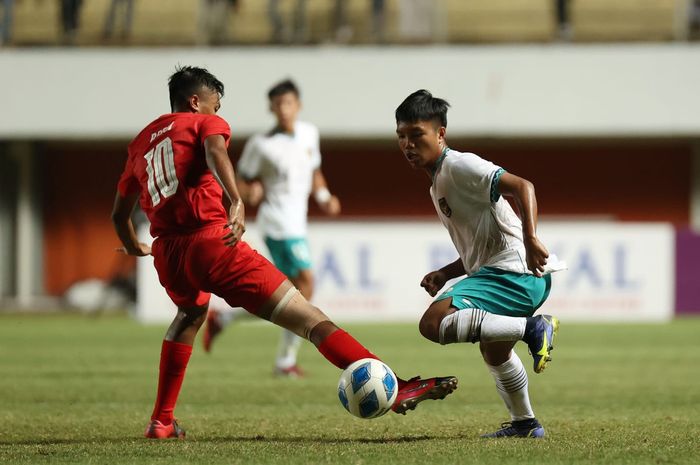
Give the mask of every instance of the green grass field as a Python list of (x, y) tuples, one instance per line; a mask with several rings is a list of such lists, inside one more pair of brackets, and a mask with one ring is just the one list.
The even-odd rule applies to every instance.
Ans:
[[(549, 436), (544, 440), (482, 440), (478, 435), (495, 429), (508, 417), (475, 345), (437, 346), (419, 338), (415, 325), (347, 325), (348, 329), (403, 376), (457, 375), (461, 387), (445, 401), (427, 401), (405, 417), (393, 414), (371, 421), (355, 419), (343, 410), (335, 394), (339, 371), (329, 364), (307, 343), (299, 356), (310, 376), (302, 380), (279, 380), (270, 375), (279, 330), (267, 324), (244, 323), (230, 328), (218, 342), (214, 354), (206, 355), (198, 345), (193, 355), (176, 413), (188, 435), (187, 441), (149, 441), (141, 437), (152, 408), (163, 327), (143, 327), (122, 316), (90, 318), (79, 316), (0, 316), (0, 463), (39, 464), (43, 463), (282, 464), (332, 463), (345, 464), (442, 464), (473, 463), (514, 464), (700, 464), (700, 319), (683, 319), (667, 325), (568, 325), (564, 321), (551, 367), (541, 375), (530, 374), (531, 401)], [(518, 348), (522, 359), (531, 362), (524, 346)]]

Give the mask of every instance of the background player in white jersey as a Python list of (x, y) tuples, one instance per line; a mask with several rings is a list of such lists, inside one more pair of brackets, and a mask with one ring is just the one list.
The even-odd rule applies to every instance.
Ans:
[[(307, 212), (309, 195), (313, 194), (314, 199), (324, 213), (334, 216), (340, 213), (340, 203), (337, 197), (329, 193), (326, 180), (321, 170), (320, 138), (318, 130), (313, 124), (297, 120), (301, 105), (299, 88), (290, 80), (285, 80), (271, 87), (268, 93), (270, 109), (276, 119), (276, 126), (267, 133), (255, 135), (247, 141), (237, 167), (239, 189), (245, 202), (252, 206), (260, 205), (257, 216), (257, 222), (275, 264), (292, 282), (307, 300), (311, 299), (313, 291), (313, 277), (307, 235)], [(297, 363), (297, 354), (301, 338), (289, 331), (283, 330), (275, 366), (275, 374), (300, 377), (303, 373)], [(210, 351), (212, 339), (240, 312), (233, 311), (220, 299), (212, 299), (204, 341), (205, 350)]]
[[(558, 328), (558, 320), (548, 315), (532, 316), (548, 297), (551, 285), (550, 272), (564, 267), (552, 256), (548, 265), (548, 251), (536, 236), (537, 206), (533, 184), (471, 153), (461, 153), (447, 147), (445, 139), (448, 103), (420, 89), (405, 99), (395, 112), (399, 145), (410, 166), (426, 171), (432, 181), (430, 194), (441, 221), (447, 229), (460, 256), (456, 261), (426, 275), (420, 284), (433, 297), (449, 280), (467, 274), (466, 278), (454, 284), (435, 299), (423, 316), (419, 325), (420, 333), (429, 340), (443, 344), (462, 342), (480, 343), (481, 353), (496, 383), (497, 388), (511, 415), (511, 421), (502, 425), (501, 429), (483, 437), (544, 437), (545, 430), (535, 417), (529, 401), (527, 373), (519, 357), (512, 349), (518, 339), (526, 342), (534, 359), (534, 371), (540, 373), (549, 361), (553, 340)], [(522, 217), (517, 216), (503, 196), (512, 197)]]

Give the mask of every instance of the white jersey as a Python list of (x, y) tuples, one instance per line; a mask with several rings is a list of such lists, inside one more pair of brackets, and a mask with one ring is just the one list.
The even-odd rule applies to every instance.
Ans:
[(247, 141), (237, 168), (239, 175), (248, 180), (259, 179), (263, 184), (265, 196), (258, 211), (257, 221), (262, 233), (266, 236), (276, 240), (305, 237), (307, 232), (307, 221), (308, 199), (311, 192), (313, 172), (321, 166), (321, 156), (319, 148), (319, 133), (317, 128), (309, 123), (296, 121), (293, 135), (279, 132), (255, 135)]
[(472, 153), (463, 153), (447, 149), (437, 163), (430, 192), (435, 207), (442, 223), (446, 227), (459, 254), (467, 274), (472, 274), (483, 266), (490, 266), (509, 271), (532, 274), (527, 268), (525, 248), (522, 237), (522, 223), (507, 201), (499, 195), (496, 188), (499, 179), (504, 170), (498, 166)]

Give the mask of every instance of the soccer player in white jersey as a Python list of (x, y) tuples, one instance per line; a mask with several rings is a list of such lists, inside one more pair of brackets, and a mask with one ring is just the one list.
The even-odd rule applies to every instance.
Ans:
[[(424, 170), (432, 180), (430, 193), (439, 218), (448, 231), (460, 257), (456, 261), (426, 275), (420, 284), (431, 296), (435, 296), (451, 278), (467, 275), (440, 294), (424, 313), (419, 325), (420, 333), (429, 340), (441, 344), (479, 342), (482, 355), (511, 416), (511, 421), (503, 424), (500, 429), (482, 437), (544, 437), (545, 431), (534, 415), (529, 399), (527, 373), (519, 357), (512, 349), (519, 339), (526, 342), (534, 359), (534, 371), (539, 374), (551, 359), (550, 354), (559, 323), (557, 319), (548, 315), (532, 316), (548, 297), (551, 285), (550, 271), (563, 268), (561, 264), (548, 263), (549, 253), (536, 235), (537, 205), (533, 184), (472, 153), (463, 153), (449, 148), (445, 140), (448, 103), (425, 90), (420, 90), (408, 96), (395, 112), (399, 146), (411, 167)], [(521, 214), (519, 218), (503, 196), (512, 198)]]
[[(276, 119), (276, 126), (267, 133), (255, 135), (247, 141), (237, 167), (239, 189), (246, 204), (254, 206), (260, 204), (256, 221), (260, 228), (275, 265), (289, 278), (307, 300), (311, 299), (313, 291), (313, 276), (307, 237), (307, 216), (308, 200), (311, 193), (322, 211), (332, 217), (340, 213), (340, 201), (329, 192), (326, 180), (321, 170), (321, 158), (318, 129), (312, 124), (297, 120), (301, 105), (299, 88), (290, 80), (285, 80), (271, 87), (268, 93), (270, 109)], [(283, 330), (275, 365), (275, 374), (282, 376), (302, 377), (303, 373), (297, 363), (297, 354), (301, 338), (289, 331)], [(223, 300), (213, 298), (203, 341), (206, 350), (210, 351), (212, 339), (240, 312), (230, 310)]]

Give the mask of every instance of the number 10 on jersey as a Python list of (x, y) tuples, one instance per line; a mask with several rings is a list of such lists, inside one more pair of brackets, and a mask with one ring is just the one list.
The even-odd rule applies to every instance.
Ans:
[(178, 184), (174, 162), (174, 155), (173, 151), (172, 140), (168, 137), (159, 142), (156, 146), (144, 155), (146, 162), (146, 170), (148, 177), (148, 191), (152, 201), (152, 205), (155, 206), (159, 204), (162, 198), (167, 198), (174, 194), (177, 190)]

